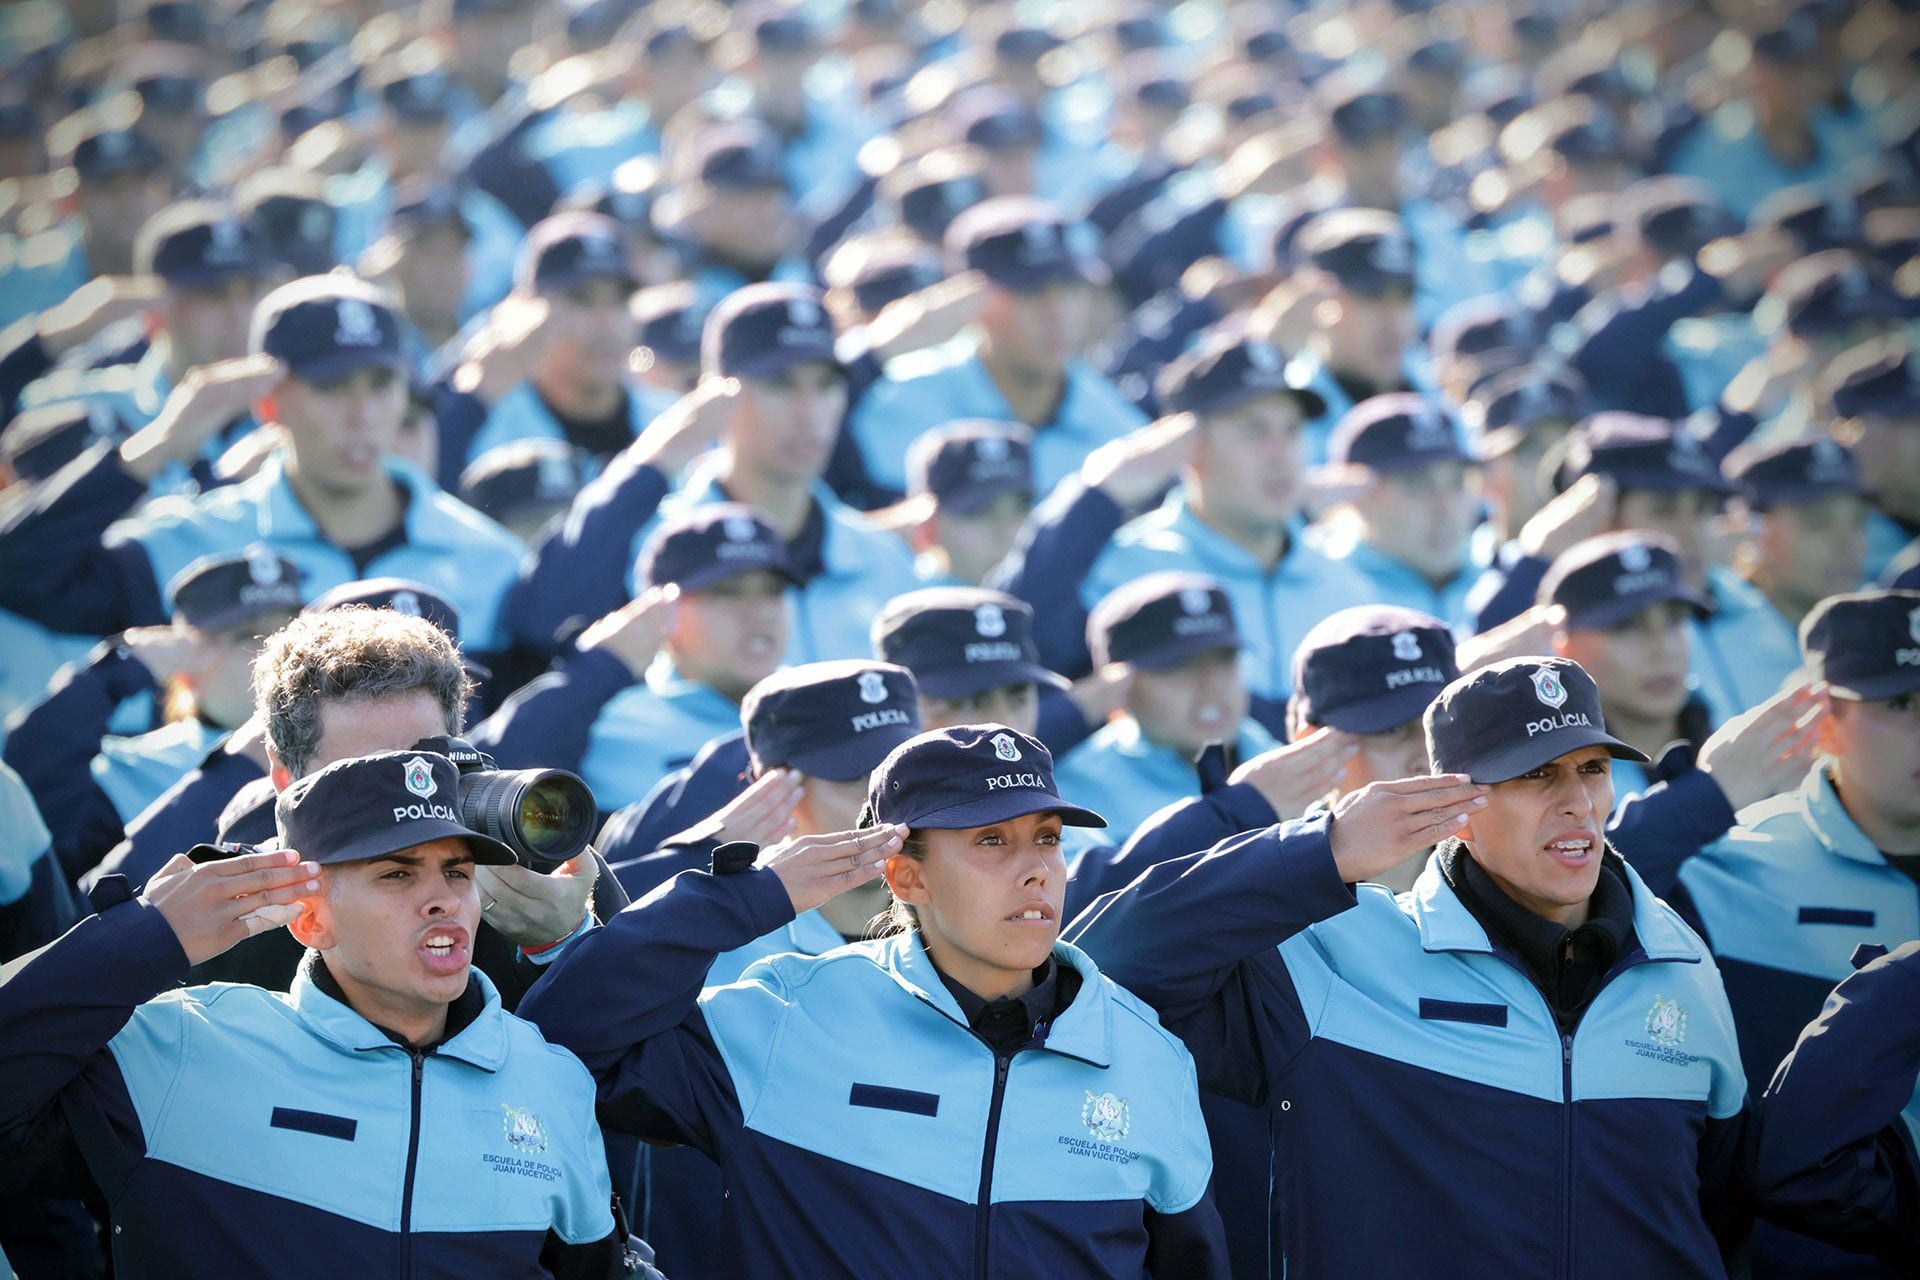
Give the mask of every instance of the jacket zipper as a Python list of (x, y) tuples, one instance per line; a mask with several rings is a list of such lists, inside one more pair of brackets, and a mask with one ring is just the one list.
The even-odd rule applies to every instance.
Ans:
[(980, 1185), (976, 1206), (976, 1259), (974, 1271), (977, 1280), (987, 1280), (989, 1273), (989, 1230), (991, 1210), (991, 1185), (997, 1147), (997, 1136), (1012, 1057), (995, 1053), (995, 1074), (983, 1150)]
[(1571, 1277), (1572, 1253), (1575, 1137), (1574, 1132), (1574, 1110), (1572, 1104), (1572, 1074), (1573, 1034), (1567, 1033), (1561, 1036), (1563, 1101), (1562, 1110), (1562, 1153), (1563, 1175), (1559, 1274), (1563, 1277)]
[(411, 1108), (407, 1163), (405, 1172), (400, 1224), (402, 1256), (402, 1278), (411, 1277), (413, 1272), (411, 1216), (420, 1140), (423, 1073), (426, 1055), (411, 1050)]

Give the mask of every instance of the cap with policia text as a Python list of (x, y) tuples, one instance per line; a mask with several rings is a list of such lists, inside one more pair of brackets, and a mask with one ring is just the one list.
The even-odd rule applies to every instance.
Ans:
[(255, 230), (239, 219), (231, 209), (212, 200), (179, 203), (159, 212), (142, 227), (133, 253), (136, 272), (155, 275), (175, 288), (202, 288), (234, 279), (262, 276), (273, 266)]
[(908, 451), (907, 468), (910, 495), (930, 494), (943, 510), (963, 515), (982, 512), (1003, 494), (1016, 493), (1032, 497), (1035, 487), (1028, 430), (1023, 426), (989, 421), (961, 421), (918, 436)]
[(708, 315), (702, 334), (701, 359), (703, 371), (737, 377), (769, 379), (796, 365), (820, 362), (838, 365), (833, 327), (819, 290), (806, 286), (770, 282), (745, 286), (730, 293)]
[(448, 757), (417, 751), (395, 751), (342, 760), (291, 783), (275, 801), (275, 819), (282, 846), (297, 851), (303, 859), (324, 865), (362, 861), (399, 852), (429, 842), (450, 838), (464, 840), (477, 863), (502, 866), (517, 861), (507, 845), (463, 826), (458, 815), (458, 769)]
[(759, 774), (780, 766), (830, 781), (848, 781), (865, 776), (890, 750), (920, 731), (916, 683), (905, 667), (875, 661), (841, 660), (800, 665), (777, 672), (753, 686), (742, 703), (742, 716), (750, 758)]
[(591, 454), (563, 440), (530, 437), (495, 446), (474, 459), (461, 474), (458, 485), (460, 499), (495, 520), (506, 524), (525, 517), (543, 515), (568, 506), (592, 474)]
[(967, 587), (931, 587), (896, 596), (873, 623), (873, 646), (883, 659), (910, 669), (921, 693), (938, 698), (966, 697), (1017, 683), (1062, 684), (1066, 683), (1041, 663), (1032, 634), (1032, 610), (1026, 603), (999, 591)]
[(1304, 364), (1290, 364), (1273, 344), (1241, 331), (1222, 329), (1208, 335), (1195, 347), (1166, 366), (1157, 381), (1156, 395), (1167, 412), (1189, 412), (1201, 415), (1225, 413), (1266, 395), (1292, 396), (1305, 419), (1316, 419), (1327, 411), (1323, 397), (1303, 384)]
[(1435, 773), (1463, 773), (1477, 783), (1490, 784), (1509, 780), (1573, 751), (1592, 746), (1604, 746), (1612, 757), (1650, 764), (1649, 757), (1606, 733), (1597, 685), (1578, 663), (1558, 657), (1520, 657), (1484, 666), (1450, 683), (1426, 711), (1424, 721), (1429, 761)]
[(279, 359), (290, 375), (310, 383), (330, 383), (367, 368), (382, 367), (401, 372), (407, 365), (398, 315), (380, 290), (369, 284), (340, 274), (304, 277), (279, 287), (260, 302), (253, 316), (250, 349)]
[(1459, 675), (1452, 633), (1445, 623), (1429, 615), (1400, 607), (1368, 605), (1338, 611), (1312, 628), (1302, 640), (1293, 660), (1293, 684), (1301, 715), (1307, 725), (1324, 725), (1355, 734), (1379, 734), (1416, 720), (1439, 692)]
[(1403, 392), (1370, 397), (1351, 408), (1337, 423), (1328, 443), (1329, 465), (1336, 467), (1355, 467), (1381, 474), (1409, 471), (1435, 463), (1472, 461), (1453, 421), (1435, 400), (1417, 393)]
[(1833, 360), (1823, 377), (1836, 416), (1842, 418), (1866, 417), (1900, 419), (1920, 416), (1920, 376), (1915, 373), (1908, 344), (1901, 338), (1880, 339), (1848, 349)]
[(331, 589), (310, 602), (302, 612), (313, 614), (353, 606), (375, 609), (387, 609), (406, 616), (423, 618), (451, 639), (458, 640), (460, 619), (454, 606), (434, 590), (416, 581), (395, 577), (380, 577), (356, 580)]
[(1671, 420), (1618, 411), (1593, 414), (1577, 428), (1569, 444), (1564, 473), (1569, 482), (1590, 473), (1610, 477), (1620, 488), (1661, 492), (1702, 491), (1724, 495), (1733, 491), (1714, 459), (1691, 433)]
[(1338, 209), (1314, 216), (1299, 229), (1291, 247), (1294, 261), (1330, 273), (1344, 289), (1368, 298), (1411, 292), (1414, 286), (1414, 251), (1400, 218), (1390, 213), (1366, 209)]
[(1537, 588), (1537, 604), (1558, 606), (1566, 610), (1566, 627), (1582, 630), (1602, 630), (1621, 625), (1654, 605), (1670, 600), (1685, 603), (1701, 616), (1709, 610), (1708, 601), (1685, 582), (1681, 566), (1681, 547), (1669, 537), (1651, 532), (1632, 530), (1599, 535), (1575, 544), (1556, 558)]
[(1546, 422), (1576, 423), (1591, 413), (1590, 399), (1584, 384), (1573, 374), (1529, 364), (1501, 372), (1475, 393), (1463, 412), (1469, 426), (1473, 451), (1482, 461), (1498, 457), (1518, 447), (1536, 427)]
[(241, 553), (205, 556), (180, 571), (167, 588), (175, 613), (190, 626), (203, 631), (221, 631), (272, 613), (296, 614), (303, 607), (299, 583), (306, 576), (297, 565), (259, 544)]
[(1172, 668), (1201, 653), (1219, 649), (1241, 649), (1243, 643), (1228, 596), (1218, 582), (1205, 575), (1168, 571), (1148, 574), (1117, 587), (1095, 605), (1088, 619), (1088, 640), (1096, 665), (1124, 662), (1150, 671)]
[(515, 286), (526, 293), (544, 294), (567, 290), (599, 279), (613, 280), (631, 290), (637, 287), (628, 258), (620, 224), (603, 214), (575, 211), (553, 215), (532, 226), (521, 246), (514, 270)]
[(705, 504), (662, 521), (645, 543), (639, 559), (639, 578), (649, 586), (678, 585), (683, 592), (697, 592), (736, 575), (765, 570), (791, 581), (785, 543), (771, 525), (752, 508), (738, 503)]
[(1016, 292), (1037, 292), (1062, 281), (1088, 282), (1097, 278), (1100, 271), (1091, 253), (1076, 244), (1073, 232), (1052, 205), (1029, 197), (1009, 196), (985, 200), (955, 218), (946, 232), (945, 247), (951, 269), (978, 271), (992, 283)]
[(1785, 505), (1813, 502), (1832, 495), (1865, 497), (1868, 491), (1852, 452), (1835, 440), (1824, 436), (1811, 440), (1776, 446), (1740, 459), (1732, 473), (1750, 507), (1762, 511)]
[(861, 820), (863, 827), (887, 823), (922, 829), (967, 829), (1036, 813), (1057, 813), (1065, 825), (1098, 828), (1108, 825), (1098, 813), (1062, 802), (1054, 783), (1052, 754), (1037, 740), (1002, 725), (969, 725), (929, 731), (900, 744), (874, 770)]
[(1818, 603), (1800, 626), (1800, 644), (1810, 674), (1827, 683), (1830, 692), (1845, 698), (1877, 700), (1920, 692), (1920, 591), (1881, 590), (1834, 595)]

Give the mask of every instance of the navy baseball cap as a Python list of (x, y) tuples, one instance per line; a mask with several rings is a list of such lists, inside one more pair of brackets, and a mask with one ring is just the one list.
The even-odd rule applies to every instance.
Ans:
[(1610, 477), (1620, 488), (1667, 492), (1703, 491), (1723, 495), (1734, 492), (1715, 461), (1684, 427), (1670, 420), (1617, 411), (1606, 411), (1586, 419), (1571, 436), (1563, 472), (1569, 481), (1591, 473)]
[(1804, 5), (1786, 12), (1778, 21), (1754, 34), (1751, 40), (1752, 51), (1756, 56), (1781, 65), (1801, 65), (1812, 61), (1818, 56), (1820, 48), (1820, 23), (1812, 5)]
[(1299, 228), (1291, 247), (1296, 261), (1330, 273), (1346, 289), (1369, 298), (1413, 291), (1415, 252), (1399, 217), (1380, 210), (1337, 209), (1316, 215)]
[(257, 277), (267, 272), (272, 265), (256, 231), (226, 206), (209, 200), (178, 203), (154, 215), (140, 230), (134, 253), (135, 271), (157, 276), (171, 286), (186, 288), (206, 287), (236, 278)]
[(783, 151), (779, 137), (770, 128), (752, 121), (738, 121), (714, 125), (700, 131), (685, 143), (686, 154), (675, 170), (705, 185), (725, 191), (747, 191), (786, 187)]
[(652, 156), (637, 156), (621, 163), (605, 183), (589, 180), (578, 185), (561, 203), (568, 209), (582, 209), (611, 217), (627, 228), (654, 234), (652, 219), (653, 206), (664, 186), (664, 176), (659, 160)]
[(1368, 605), (1339, 610), (1309, 630), (1293, 656), (1293, 685), (1302, 717), (1308, 725), (1326, 725), (1358, 735), (1383, 733), (1417, 719), (1443, 688), (1459, 675), (1452, 632), (1444, 622), (1422, 612), (1393, 606)]
[(1790, 235), (1804, 251), (1812, 252), (1845, 246), (1859, 239), (1861, 231), (1857, 208), (1851, 198), (1829, 193), (1818, 184), (1804, 183), (1777, 190), (1756, 204), (1749, 221), (1752, 229), (1778, 230)]
[(1351, 408), (1337, 423), (1327, 444), (1330, 467), (1359, 467), (1378, 474), (1391, 474), (1449, 461), (1468, 463), (1474, 460), (1463, 444), (1458, 427), (1437, 399), (1406, 391), (1370, 397)]
[(1888, 338), (1861, 344), (1840, 354), (1831, 362), (1824, 377), (1835, 416), (1842, 418), (1865, 417), (1894, 418), (1920, 417), (1920, 380), (1912, 366), (1910, 348), (1902, 338)]
[[(1901, 314), (1900, 300), (1886, 283), (1876, 277), (1862, 260), (1849, 250), (1826, 250), (1800, 259), (1784, 267), (1773, 280), (1761, 307), (1796, 337), (1816, 337), (1845, 332), (1860, 325), (1897, 320)], [(1774, 327), (1758, 314), (1755, 321), (1764, 329)]]
[(267, 253), (300, 275), (318, 275), (333, 269), (338, 261), (334, 242), (339, 213), (325, 195), (324, 182), (316, 175), (287, 170), (265, 170), (244, 181), (236, 191), (236, 201), (243, 218), (256, 230)]
[(394, 185), (387, 224), (394, 231), (408, 233), (442, 227), (454, 227), (471, 237), (475, 231), (463, 207), (460, 189), (451, 183), (412, 176)]
[(844, 281), (861, 310), (870, 315), (876, 314), (888, 304), (937, 283), (945, 277), (939, 253), (918, 240), (873, 246)]
[(1068, 826), (1104, 828), (1106, 820), (1090, 810), (1063, 802), (1055, 786), (1052, 754), (1040, 741), (1003, 725), (968, 725), (928, 731), (906, 741), (890, 753), (873, 772), (860, 825), (900, 824), (914, 829), (963, 829), (984, 826), (1036, 813), (1055, 813)]
[(204, 631), (222, 631), (271, 613), (299, 613), (303, 604), (299, 585), (306, 575), (297, 565), (260, 544), (240, 553), (210, 555), (194, 561), (179, 572), (168, 585), (167, 592), (174, 613), (191, 626)]
[(378, 86), (378, 98), (383, 107), (397, 119), (410, 124), (438, 124), (448, 120), (453, 112), (454, 82), (445, 70), (436, 65), (413, 70), (401, 70), (383, 79)]
[(453, 761), (443, 755), (412, 750), (384, 752), (339, 761), (292, 782), (275, 800), (274, 811), (281, 846), (297, 851), (303, 860), (326, 865), (364, 861), (446, 838), (463, 839), (477, 864), (508, 865), (517, 861), (507, 845), (467, 828), (459, 819), (459, 773)]
[(763, 51), (781, 53), (809, 52), (821, 48), (821, 35), (803, 9), (796, 5), (771, 5), (734, 17), (734, 25), (743, 25), (758, 48)]
[(929, 587), (894, 597), (873, 623), (872, 643), (880, 658), (910, 669), (921, 692), (934, 697), (963, 697), (1018, 683), (1064, 685), (1064, 681), (1042, 664), (1032, 634), (1033, 613), (1030, 605), (1002, 592), (972, 587)]
[(639, 325), (639, 347), (661, 359), (678, 363), (695, 363), (699, 358), (703, 324), (706, 316), (695, 284), (690, 281), (676, 281), (639, 290), (630, 298), (629, 313)]
[(569, 506), (591, 474), (592, 460), (588, 452), (559, 439), (532, 438), (508, 442), (487, 450), (471, 461), (458, 478), (458, 498), (496, 521), (509, 522), (531, 513), (549, 512)]
[(1656, 604), (1672, 600), (1688, 604), (1699, 616), (1708, 612), (1708, 602), (1684, 581), (1679, 544), (1661, 534), (1631, 530), (1600, 535), (1578, 542), (1555, 559), (1537, 588), (1536, 603), (1564, 608), (1569, 629), (1604, 630), (1618, 626)]
[(1920, 692), (1920, 592), (1904, 590), (1877, 590), (1834, 595), (1816, 604), (1799, 628), (1800, 646), (1808, 670), (1816, 679), (1826, 681), (1830, 691), (1846, 698), (1876, 700)]
[(1271, 342), (1245, 332), (1244, 327), (1230, 327), (1209, 332), (1196, 346), (1167, 365), (1157, 379), (1156, 397), (1167, 412), (1190, 412), (1200, 415), (1228, 412), (1263, 396), (1279, 394), (1293, 397), (1305, 419), (1316, 419), (1327, 411), (1324, 399), (1304, 383), (1309, 370), (1304, 364), (1291, 364)]
[(199, 79), (185, 75), (161, 73), (140, 76), (132, 81), (130, 87), (140, 98), (144, 111), (160, 115), (183, 116), (197, 112), (201, 104), (201, 88)]
[(1758, 451), (1738, 461), (1732, 474), (1749, 506), (1762, 511), (1780, 506), (1811, 502), (1837, 493), (1864, 498), (1869, 493), (1852, 452), (1835, 440), (1824, 436), (1808, 441), (1802, 441)]
[(307, 604), (303, 613), (314, 614), (350, 607), (385, 609), (405, 616), (422, 618), (451, 639), (459, 641), (459, 619), (457, 610), (446, 598), (426, 585), (413, 580), (389, 576), (355, 580), (329, 590)]
[(1483, 460), (1501, 456), (1518, 446), (1537, 427), (1546, 422), (1578, 423), (1591, 413), (1591, 399), (1583, 382), (1573, 373), (1535, 365), (1525, 365), (1499, 373), (1472, 397), (1462, 414), (1472, 433), (1473, 452)]
[(1384, 84), (1364, 82), (1343, 72), (1336, 72), (1324, 78), (1315, 90), (1339, 139), (1349, 146), (1365, 146), (1399, 136), (1409, 127), (1411, 116), (1406, 101), (1400, 94)]
[(1230, 599), (1217, 580), (1202, 574), (1165, 571), (1144, 575), (1118, 587), (1101, 599), (1090, 613), (1087, 626), (1088, 642), (1096, 666), (1123, 662), (1149, 671), (1171, 669), (1202, 653), (1223, 649), (1239, 650), (1243, 645)]
[(1044, 125), (1038, 113), (1009, 91), (983, 87), (963, 93), (948, 107), (948, 126), (954, 140), (964, 142), (990, 153), (1016, 149), (1032, 149), (1040, 147), (1045, 137)]
[(983, 163), (977, 150), (950, 148), (893, 170), (882, 182), (882, 191), (899, 209), (901, 222), (921, 238), (933, 243), (942, 243), (951, 223), (962, 213), (989, 198), (981, 174)]
[(1544, 150), (1574, 166), (1595, 167), (1621, 161), (1627, 155), (1626, 138), (1615, 115), (1606, 105), (1592, 97), (1576, 94), (1537, 106), (1507, 127), (1514, 132), (1516, 145), (1524, 149), (1519, 155), (1507, 152), (1504, 132), (1501, 149), (1512, 158), (1520, 158), (1532, 150)]
[(594, 280), (615, 280), (630, 290), (638, 286), (631, 270), (620, 224), (604, 215), (579, 210), (549, 216), (528, 231), (514, 266), (514, 284), (524, 292), (542, 294), (569, 289)]
[(291, 375), (309, 383), (330, 383), (363, 369), (381, 367), (403, 372), (407, 366), (399, 316), (383, 292), (374, 286), (350, 276), (331, 274), (301, 278), (275, 289), (255, 308), (250, 335), (250, 351), (275, 356)]
[(920, 731), (917, 685), (906, 667), (870, 660), (841, 660), (807, 664), (778, 671), (757, 683), (742, 702), (742, 716), (750, 759), (759, 774), (781, 766), (830, 781), (848, 781), (867, 776), (890, 751)]
[(1430, 767), (1436, 774), (1461, 773), (1480, 785), (1508, 781), (1572, 751), (1600, 745), (1614, 758), (1650, 764), (1649, 756), (1607, 734), (1597, 685), (1586, 671), (1572, 660), (1555, 657), (1518, 657), (1483, 666), (1451, 682), (1426, 709), (1424, 723)]
[(1450, 307), (1436, 319), (1429, 340), (1429, 349), (1434, 360), (1441, 362), (1466, 358), (1484, 357), (1497, 352), (1514, 351), (1526, 353), (1539, 344), (1540, 336), (1516, 304), (1497, 297), (1467, 299)]
[(1019, 292), (1036, 292), (1062, 281), (1093, 282), (1099, 273), (1090, 253), (1077, 244), (1070, 228), (1053, 206), (1040, 200), (1016, 195), (986, 200), (955, 217), (945, 235), (945, 249), (954, 270), (976, 270), (997, 285)]
[(952, 423), (916, 437), (906, 459), (909, 495), (930, 494), (942, 508), (963, 515), (979, 513), (1007, 492), (1032, 496), (1035, 492), (1030, 433), (1022, 425), (981, 420), (968, 420)]
[(66, 154), (73, 168), (83, 181), (99, 180), (126, 174), (150, 175), (165, 172), (166, 157), (149, 136), (131, 124), (103, 123), (93, 127), (83, 127)]
[(678, 585), (683, 592), (697, 592), (736, 575), (766, 570), (792, 582), (785, 544), (776, 530), (752, 508), (739, 503), (711, 503), (663, 519), (645, 542), (639, 557), (639, 578), (649, 586)]
[(14, 417), (0, 436), (0, 455), (18, 478), (34, 482), (49, 477), (99, 442), (124, 440), (132, 431), (104, 400), (88, 399), (57, 402), (24, 410)]
[(1019, 63), (1033, 63), (1061, 46), (1062, 40), (1057, 34), (1043, 26), (1020, 24), (1014, 24), (1006, 27), (995, 36), (992, 46), (995, 55), (1004, 60)]
[(840, 367), (835, 351), (835, 333), (820, 290), (807, 286), (769, 282), (744, 286), (727, 295), (706, 318), (702, 334), (701, 361), (704, 371), (731, 376), (768, 379), (796, 365), (818, 362)]

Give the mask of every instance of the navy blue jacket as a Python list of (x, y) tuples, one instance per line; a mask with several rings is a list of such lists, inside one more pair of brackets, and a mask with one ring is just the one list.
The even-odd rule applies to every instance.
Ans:
[[(792, 901), (775, 873), (750, 870), (721, 877), (690, 871), (574, 944), (522, 1003), (522, 1013), (589, 1063), (600, 1083), (601, 1115), (608, 1128), (697, 1147), (719, 1163), (728, 1189), (722, 1216), (735, 1275), (780, 1276), (1003, 1277), (1224, 1276), (1216, 1218), (1205, 1192), (1210, 1168), (1191, 1059), (1146, 1008), (1064, 943), (1054, 957), (1082, 978), (1072, 1002), (1024, 1048), (1002, 1057), (974, 1035), (914, 933), (810, 956), (781, 955), (754, 963), (736, 984), (700, 989), (716, 956), (792, 922)], [(628, 975), (609, 988), (604, 973)]]
[(125, 835), (82, 882), (83, 888), (102, 875), (124, 875), (137, 894), (148, 879), (175, 854), (199, 844), (224, 839), (253, 843), (273, 836), (271, 803), (264, 806), (264, 825), (249, 834), (220, 835), (220, 820), (226, 809), (249, 783), (264, 781), (266, 776), (249, 756), (229, 749), (224, 742), (125, 827)]

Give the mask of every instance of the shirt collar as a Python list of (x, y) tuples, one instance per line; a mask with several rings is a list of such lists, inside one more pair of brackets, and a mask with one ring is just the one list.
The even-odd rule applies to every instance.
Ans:
[(1821, 760), (1815, 764), (1803, 781), (1799, 794), (1799, 801), (1809, 827), (1818, 840), (1835, 856), (1874, 866), (1885, 865), (1886, 859), (1875, 843), (1854, 821), (1846, 810), (1833, 786), (1826, 760)]
[[(402, 1037), (369, 1021), (350, 1006), (318, 951), (308, 950), (287, 993), (290, 1002), (313, 1031), (343, 1048), (357, 1053), (399, 1048), (411, 1050)], [(480, 969), (472, 968), (466, 990), (450, 1006), (446, 1033), (441, 1041), (426, 1047), (437, 1056), (452, 1057), (492, 1073), (504, 1065), (506, 1054), (504, 1015), (496, 988)]]

